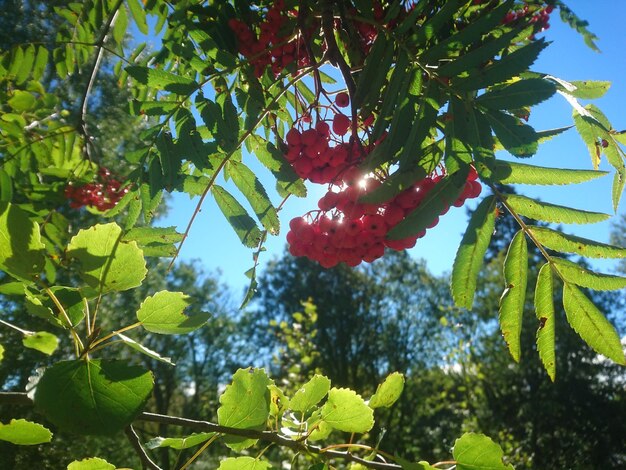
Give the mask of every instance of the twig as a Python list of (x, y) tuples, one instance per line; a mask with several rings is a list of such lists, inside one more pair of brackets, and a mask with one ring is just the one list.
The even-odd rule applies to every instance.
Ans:
[(33, 406), (33, 400), (29, 397), (27, 393), (21, 392), (0, 392), (0, 405), (14, 405)]
[(142, 463), (143, 469), (158, 470), (163, 470), (158, 465), (151, 460), (142, 446), (140, 442), (139, 437), (131, 424), (125, 428), (125, 433), (131, 445), (138, 455)]

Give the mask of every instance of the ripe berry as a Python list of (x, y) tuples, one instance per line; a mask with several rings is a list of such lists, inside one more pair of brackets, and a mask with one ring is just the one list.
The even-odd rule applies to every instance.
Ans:
[(340, 136), (345, 135), (350, 127), (351, 123), (350, 118), (343, 114), (336, 114), (333, 119), (332, 129), (334, 133)]
[(343, 108), (348, 106), (350, 101), (348, 93), (342, 92), (335, 97), (335, 104), (339, 107)]

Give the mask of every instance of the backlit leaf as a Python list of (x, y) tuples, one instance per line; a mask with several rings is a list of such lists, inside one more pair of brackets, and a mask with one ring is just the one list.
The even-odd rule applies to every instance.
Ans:
[(487, 92), (477, 98), (476, 103), (489, 109), (500, 110), (513, 110), (536, 105), (549, 98), (556, 92), (556, 85), (550, 81), (538, 78), (532, 78), (530, 79), (520, 80)]
[(503, 461), (503, 452), (500, 446), (492, 441), (489, 437), (481, 434), (471, 433), (466, 433), (454, 442), (453, 457), (456, 461), (456, 470), (513, 470), (513, 466), (509, 464), (507, 466)]
[(295, 393), (289, 403), (289, 407), (291, 410), (304, 413), (321, 401), (329, 392), (331, 383), (327, 377), (316, 374)]
[(372, 408), (376, 408), (383, 407), (387, 408), (392, 406), (400, 397), (404, 388), (405, 380), (404, 375), (398, 372), (394, 372), (386, 377), (384, 381), (380, 384), (378, 386), (376, 391), (369, 401), (368, 405)]
[(35, 332), (26, 334), (22, 341), (24, 347), (37, 350), (47, 355), (51, 355), (57, 348), (59, 343), (57, 336), (44, 331)]
[(221, 461), (218, 470), (267, 470), (271, 468), (271, 466), (269, 462), (245, 456), (239, 457), (230, 457), (226, 459)]
[(544, 246), (552, 250), (565, 253), (572, 253), (591, 258), (626, 258), (626, 248), (602, 243), (596, 241), (567, 234), (546, 227), (528, 226), (534, 237)]
[(244, 245), (251, 248), (257, 247), (262, 238), (262, 234), (255, 222), (242, 205), (227, 191), (219, 185), (213, 185), (211, 191), (220, 209)]
[(188, 436), (180, 438), (170, 438), (156, 437), (152, 439), (145, 444), (146, 448), (150, 449), (161, 448), (170, 448), (178, 450), (186, 449), (200, 445), (215, 435), (213, 432), (205, 432), (203, 433), (194, 433)]
[(321, 409), (321, 414), (322, 420), (333, 428), (342, 431), (354, 433), (364, 433), (370, 430), (374, 425), (373, 411), (357, 393), (351, 390), (342, 388), (332, 388), (329, 392), (327, 401)]
[(46, 370), (37, 385), (34, 400), (36, 409), (46, 416), (48, 420), (63, 430), (81, 435), (113, 435), (131, 423), (142, 410), (152, 391), (153, 378), (151, 373), (138, 366), (131, 366), (123, 361), (91, 360), (59, 361)]
[(552, 257), (557, 269), (565, 281), (579, 286), (597, 290), (618, 290), (626, 287), (626, 277), (597, 273), (587, 269), (577, 264), (565, 259)]
[(607, 92), (611, 85), (611, 82), (603, 81), (586, 80), (584, 81), (571, 81), (570, 84), (575, 86), (577, 89), (569, 91), (574, 97), (581, 99), (596, 99), (602, 97)]
[(598, 353), (604, 355), (619, 364), (625, 365), (626, 363), (623, 350), (618, 333), (613, 326), (606, 318), (579, 288), (570, 283), (566, 282), (563, 289), (563, 304), (569, 324), (580, 335), (582, 339)]
[(517, 157), (530, 157), (538, 150), (538, 136), (535, 130), (530, 126), (522, 123), (520, 119), (506, 113), (495, 110), (491, 110), (485, 114), (490, 123), (497, 137), (506, 150)]
[(496, 200), (491, 196), (484, 199), (472, 214), (471, 218), (456, 255), (451, 278), (451, 288), (454, 301), (457, 306), (472, 309), (477, 277), (484, 261), (484, 257), (494, 230), (496, 214)]
[(500, 300), (499, 315), (500, 327), (505, 341), (514, 360), (519, 362), (521, 351), (520, 339), (522, 324), (522, 318), (524, 310), (526, 291), (528, 264), (528, 258), (527, 245), (524, 232), (520, 230), (516, 234), (510, 244), (504, 263), (504, 272), (505, 290)]
[(73, 461), (67, 466), (67, 470), (115, 470), (116, 467), (105, 460), (100, 458), (94, 457), (89, 458), (78, 461)]
[(140, 83), (154, 89), (167, 91), (182, 95), (189, 95), (200, 88), (199, 84), (193, 80), (185, 77), (161, 70), (143, 66), (134, 65), (126, 67), (126, 72), (132, 77)]
[(547, 203), (533, 199), (518, 195), (506, 195), (506, 201), (509, 206), (519, 214), (535, 220), (540, 220), (548, 222), (559, 223), (586, 224), (601, 222), (611, 217), (607, 214), (580, 210), (558, 205)]
[(494, 180), (503, 184), (555, 185), (564, 185), (587, 182), (608, 174), (608, 172), (602, 171), (550, 168), (514, 162), (500, 161), (496, 161), (493, 176)]
[(7, 424), (0, 423), (0, 441), (6, 441), (18, 445), (36, 445), (50, 442), (53, 436), (52, 432), (42, 425), (37, 423), (31, 422), (24, 419), (13, 419)]
[(153, 295), (146, 298), (141, 304), (137, 313), (137, 319), (147, 331), (162, 334), (184, 334), (195, 330), (203, 326), (211, 315), (203, 312), (189, 317), (182, 312), (191, 304), (191, 298), (180, 292), (160, 291)]
[(536, 340), (537, 348), (541, 361), (551, 380), (554, 381), (556, 372), (555, 341), (555, 328), (554, 293), (552, 269), (549, 263), (545, 263), (541, 268), (538, 275), (537, 280), (534, 297), (534, 303), (536, 315), (539, 323), (536, 335)]
[(117, 333), (117, 337), (125, 344), (135, 350), (149, 357), (158, 361), (163, 362), (172, 366), (176, 365), (171, 361), (171, 358), (162, 356), (156, 352), (150, 349), (138, 342), (129, 337), (124, 335), (120, 333)]

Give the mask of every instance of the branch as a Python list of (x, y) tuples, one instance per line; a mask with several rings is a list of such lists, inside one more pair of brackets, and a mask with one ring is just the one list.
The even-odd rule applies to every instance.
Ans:
[(33, 400), (29, 397), (27, 393), (19, 392), (0, 392), (0, 405), (14, 405), (33, 406)]

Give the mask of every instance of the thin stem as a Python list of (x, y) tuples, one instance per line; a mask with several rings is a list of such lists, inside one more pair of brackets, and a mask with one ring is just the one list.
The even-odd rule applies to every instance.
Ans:
[(17, 331), (26, 336), (27, 335), (33, 334), (33, 332), (26, 330), (24, 330), (12, 324), (1, 319), (0, 320), (0, 324), (2, 324)]
[(202, 445), (187, 461), (181, 466), (179, 470), (184, 470), (187, 468), (221, 435), (215, 434)]
[(74, 340), (75, 346), (75, 352), (78, 357), (80, 356), (84, 349), (84, 346), (69, 317), (63, 306), (58, 299), (52, 290), (48, 287), (44, 285), (44, 290), (53, 302), (66, 323), (68, 328), (70, 331)]
[(139, 437), (131, 424), (125, 428), (125, 433), (131, 445), (135, 451), (138, 455), (142, 463), (143, 467), (152, 470), (163, 470), (157, 464), (150, 459), (146, 452), (141, 444)]
[(430, 466), (435, 467), (437, 467), (445, 465), (456, 465), (457, 463), (457, 461), (451, 460), (449, 461), (442, 461), (435, 463)]
[(255, 131), (257, 127), (265, 118), (271, 109), (290, 87), (299, 81), (305, 76), (309, 74), (313, 67), (308, 67), (295, 77), (270, 101), (251, 128), (242, 135), (233, 150), (226, 155), (215, 170), (200, 198), (183, 234), (182, 238), (171, 261), (168, 266), (168, 271), (170, 271), (179, 255), (180, 251), (190, 232), (192, 226), (197, 216), (200, 212), (205, 199), (212, 188), (217, 178), (227, 163), (236, 152)]
[(93, 342), (90, 346), (91, 352), (97, 346), (112, 338), (118, 334), (141, 326), (142, 322), (137, 322), (130, 325), (124, 327), (118, 330), (113, 331), (109, 334)]

